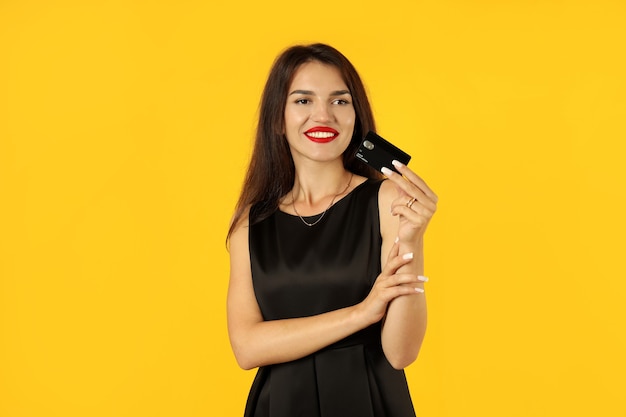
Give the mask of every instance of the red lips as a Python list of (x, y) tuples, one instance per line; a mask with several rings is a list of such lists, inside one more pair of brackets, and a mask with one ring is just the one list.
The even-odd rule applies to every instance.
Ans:
[(339, 132), (329, 127), (321, 126), (316, 126), (306, 131), (305, 134), (307, 138), (314, 142), (319, 143), (326, 143), (330, 142), (336, 138), (339, 134)]

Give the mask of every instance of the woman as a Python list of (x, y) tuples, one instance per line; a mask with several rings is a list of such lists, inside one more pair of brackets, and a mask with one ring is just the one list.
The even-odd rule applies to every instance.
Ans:
[(364, 134), (375, 128), (372, 112), (362, 83), (352, 64), (340, 52), (324, 44), (290, 47), (277, 58), (269, 75), (262, 98), (254, 151), (228, 236), (231, 268), (228, 296), (228, 328), (233, 350), (239, 365), (244, 369), (259, 368), (246, 405), (245, 416), (295, 417), (415, 416), (403, 369), (416, 359), (427, 326), (423, 270), (423, 235), (436, 207), (437, 197), (420, 178), (407, 167), (394, 161), (397, 173), (386, 167), (381, 171), (388, 179), (353, 157)]

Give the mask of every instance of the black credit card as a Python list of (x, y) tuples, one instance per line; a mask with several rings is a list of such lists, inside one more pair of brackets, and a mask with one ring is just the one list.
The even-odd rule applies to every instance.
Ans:
[(410, 161), (411, 156), (372, 131), (370, 130), (361, 143), (357, 151), (355, 156), (362, 161), (374, 168), (380, 172), (382, 167), (386, 167), (397, 172), (396, 168), (391, 164), (392, 160), (396, 160), (406, 165)]

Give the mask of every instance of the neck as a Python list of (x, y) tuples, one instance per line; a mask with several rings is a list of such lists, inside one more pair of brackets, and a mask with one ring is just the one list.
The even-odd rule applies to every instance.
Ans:
[(320, 166), (307, 168), (301, 167), (297, 168), (292, 195), (294, 200), (313, 209), (320, 204), (327, 204), (329, 199), (340, 195), (349, 189), (349, 183), (351, 180), (352, 174), (344, 168), (342, 164), (334, 164), (331, 166)]

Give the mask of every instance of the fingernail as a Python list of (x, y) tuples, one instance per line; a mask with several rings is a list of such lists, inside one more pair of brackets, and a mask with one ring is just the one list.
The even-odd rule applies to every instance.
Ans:
[(396, 237), (394, 243), (398, 243), (399, 241), (399, 237)]
[(418, 277), (417, 277), (419, 281), (424, 282), (428, 282), (429, 280), (429, 278), (424, 276), (419, 275)]
[(413, 259), (413, 253), (407, 253), (402, 256), (402, 259), (408, 260), (409, 259)]
[(393, 166), (394, 164), (394, 167), (399, 168), (403, 167), (404, 165), (400, 162), (396, 160), (393, 160), (392, 163)]
[(416, 286), (415, 291), (419, 293), (424, 293), (425, 291), (425, 290), (421, 288), (417, 288)]
[(382, 167), (381, 170), (381, 171), (384, 175), (389, 176), (392, 172), (392, 170), (386, 167)]

